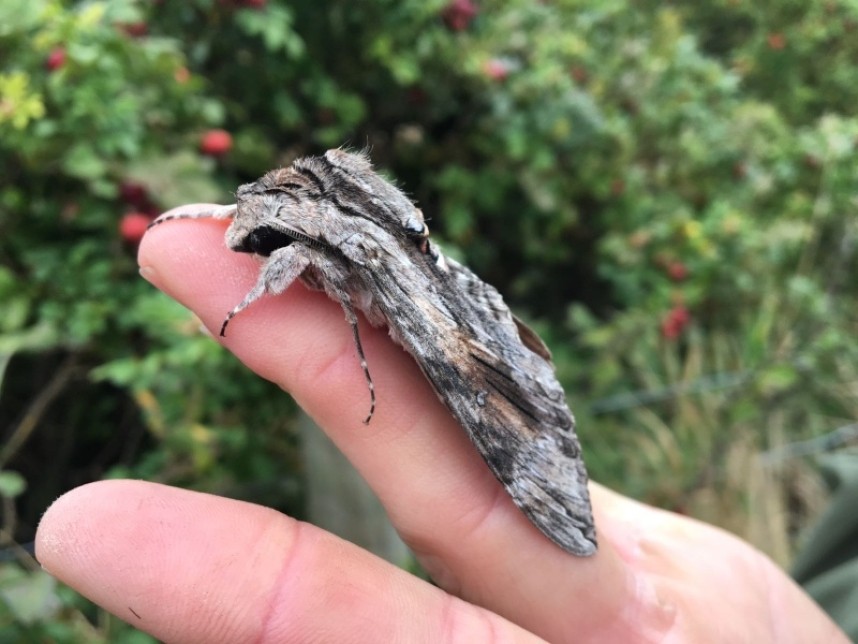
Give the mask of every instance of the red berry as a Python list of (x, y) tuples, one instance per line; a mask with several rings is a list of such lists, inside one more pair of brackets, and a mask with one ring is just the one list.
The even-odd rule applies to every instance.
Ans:
[(137, 212), (132, 212), (124, 215), (121, 220), (119, 227), (120, 234), (125, 241), (132, 244), (138, 244), (144, 235), (149, 225), (154, 220), (150, 216)]
[(806, 166), (810, 169), (815, 170), (819, 169), (823, 165), (821, 160), (818, 156), (809, 153), (805, 154), (803, 159)]
[(186, 84), (191, 78), (191, 74), (187, 67), (182, 66), (177, 68), (174, 72), (174, 78), (176, 82), (182, 85)]
[(57, 47), (50, 52), (45, 62), (45, 67), (50, 71), (55, 71), (64, 65), (66, 60), (66, 50), (62, 47)]
[(666, 267), (666, 271), (670, 279), (676, 282), (681, 282), (687, 278), (689, 272), (686, 266), (681, 261), (671, 261)]
[(499, 59), (491, 59), (484, 62), (482, 66), (482, 70), (485, 76), (491, 80), (498, 82), (504, 81), (508, 76), (510, 71), (508, 65), (503, 61)]
[(786, 45), (786, 37), (781, 33), (770, 33), (767, 38), (767, 43), (770, 49), (775, 50), (783, 50)]
[(415, 85), (407, 89), (406, 98), (409, 103), (416, 105), (423, 105), (428, 100), (428, 94), (424, 88)]
[(661, 323), (661, 330), (663, 337), (669, 340), (674, 340), (679, 337), (690, 322), (691, 317), (689, 312), (683, 305), (675, 305), (668, 313)]
[(116, 27), (131, 37), (141, 37), (147, 35), (148, 31), (148, 24), (143, 21), (132, 23), (117, 23)]
[(674, 321), (679, 325), (684, 327), (690, 322), (691, 316), (689, 310), (682, 305), (676, 305), (670, 312), (669, 314)]
[(477, 6), (470, 0), (452, 0), (445, 8), (442, 12), (441, 16), (448, 28), (453, 31), (463, 31), (467, 29), (478, 12)]
[(123, 181), (119, 187), (119, 196), (122, 201), (127, 204), (135, 207), (139, 209), (144, 207), (149, 201), (148, 193), (146, 187), (141, 183), (133, 181)]
[(589, 74), (586, 68), (580, 65), (576, 65), (571, 68), (570, 73), (572, 77), (575, 82), (582, 85), (586, 83), (589, 77)]
[(200, 142), (200, 151), (204, 154), (212, 156), (221, 156), (227, 153), (232, 148), (232, 137), (230, 133), (222, 129), (214, 129), (206, 132), (203, 136)]
[(325, 107), (321, 107), (316, 112), (316, 119), (320, 125), (329, 125), (334, 123), (337, 119), (337, 115), (335, 111), (331, 108)]
[(61, 207), (60, 216), (63, 222), (72, 222), (77, 219), (80, 211), (80, 207), (78, 203), (74, 201), (68, 201)]

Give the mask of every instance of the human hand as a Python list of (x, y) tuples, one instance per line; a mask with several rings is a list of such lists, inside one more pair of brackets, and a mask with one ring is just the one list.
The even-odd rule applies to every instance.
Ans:
[[(393, 523), (441, 588), (435, 587), (319, 529), (255, 505), (139, 481), (103, 481), (78, 488), (59, 499), (44, 515), (37, 537), (37, 557), (48, 571), (124, 620), (166, 642), (345, 642), (538, 641), (539, 637), (555, 642), (847, 642), (846, 638), (817, 606), (773, 563), (739, 539), (705, 524), (642, 505), (590, 483), (601, 550), (591, 558), (575, 558), (549, 542), (516, 508), (432, 390), (411, 358), (380, 330), (361, 325), (363, 346), (371, 364), (378, 400), (376, 414), (368, 427), (360, 423), (366, 403), (366, 386), (340, 306), (323, 295), (295, 286), (281, 296), (265, 298), (231, 321), (229, 335), (219, 339), (253, 371), (287, 389), (345, 453), (382, 500)], [(225, 315), (251, 288), (260, 268), (252, 258), (229, 251), (223, 243), (224, 222), (192, 219), (154, 228), (142, 241), (139, 257), (145, 278), (188, 307), (216, 334)]]

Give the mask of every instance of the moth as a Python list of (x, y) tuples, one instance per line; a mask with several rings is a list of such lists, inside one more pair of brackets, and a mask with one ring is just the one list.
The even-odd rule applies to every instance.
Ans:
[(422, 213), (404, 193), (374, 171), (366, 154), (334, 149), (319, 157), (299, 158), (288, 167), (271, 171), (258, 180), (238, 188), (235, 204), (200, 213), (167, 215), (152, 225), (173, 219), (214, 217), (232, 219), (224, 239), (231, 250), (258, 255), (263, 261), (258, 281), (246, 297), (225, 316), (221, 336), (232, 318), (265, 294), (279, 294), (298, 278), (310, 288), (322, 291), (342, 306), (371, 395), (368, 424), (376, 407), (375, 391), (358, 332), (357, 310), (374, 326), (386, 325), (392, 338), (414, 358), (439, 397), (463, 428), (514, 502), (540, 531), (566, 551), (583, 557), (595, 553), (597, 546), (585, 468), (573, 418), (556, 377), (549, 350), (536, 333), (511, 314), (498, 291), (463, 265), (443, 255), (431, 238)]

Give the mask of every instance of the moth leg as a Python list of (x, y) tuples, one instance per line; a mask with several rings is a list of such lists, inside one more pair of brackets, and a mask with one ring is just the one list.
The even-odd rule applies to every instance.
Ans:
[(228, 324), (236, 315), (265, 294), (275, 295), (283, 292), (312, 262), (312, 251), (304, 246), (293, 244), (273, 251), (260, 273), (258, 280), (252, 289), (238, 305), (229, 312), (223, 322), (220, 332), (220, 337), (225, 337), (225, 331)]
[(356, 349), (370, 394), (370, 409), (367, 417), (363, 422), (366, 426), (370, 422), (374, 414), (376, 403), (376, 396), (373, 383), (360, 339), (358, 327), (358, 320), (351, 302), (349, 294), (337, 284), (329, 281), (326, 285), (336, 297), (344, 311), (346, 319), (350, 326), (352, 331)]

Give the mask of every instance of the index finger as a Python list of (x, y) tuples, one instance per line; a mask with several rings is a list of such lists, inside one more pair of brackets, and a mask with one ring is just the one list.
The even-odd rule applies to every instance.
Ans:
[[(360, 324), (362, 343), (373, 373), (378, 403), (376, 414), (369, 427), (361, 423), (367, 402), (366, 385), (341, 308), (323, 295), (296, 285), (281, 296), (264, 298), (231, 321), (229, 336), (220, 340), (252, 370), (288, 390), (345, 453), (382, 500), (394, 524), (441, 586), (496, 612), (551, 640), (568, 637), (571, 624), (578, 634), (618, 637), (638, 633), (649, 616), (658, 623), (662, 615), (645, 582), (622, 564), (608, 543), (591, 559), (571, 557), (543, 537), (516, 508), (432, 390), (412, 359), (381, 330)], [(229, 251), (223, 243), (223, 223), (203, 221), (178, 221), (152, 229), (141, 244), (139, 261), (151, 282), (196, 312), (211, 330), (219, 329), (224, 316), (254, 286), (259, 268), (250, 258)]]

